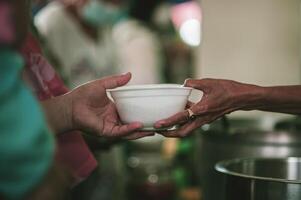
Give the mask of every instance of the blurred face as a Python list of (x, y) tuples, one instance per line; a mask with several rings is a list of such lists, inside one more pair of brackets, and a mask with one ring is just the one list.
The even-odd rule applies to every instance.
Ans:
[(88, 0), (90, 1), (86, 2), (79, 12), (80, 15), (85, 22), (93, 26), (104, 26), (111, 25), (115, 23), (123, 17), (124, 13), (122, 9), (120, 4), (117, 4), (121, 2), (116, 0), (115, 1), (109, 0)]
[(15, 42), (14, 41), (16, 37), (15, 28), (15, 27), (13, 23), (12, 16), (12, 7), (9, 3), (0, 1), (0, 28), (1, 26), (0, 33), (0, 44), (9, 43)]
[(1, 27), (3, 27), (0, 31), (0, 43), (1, 45), (17, 47), (20, 46), (26, 36), (28, 30), (30, 19), (29, 12), (30, 2), (27, 0), (11, 0), (3, 1), (5, 0), (0, 0), (0, 22)]
[(76, 8), (79, 9), (83, 8), (87, 3), (88, 2), (90, 1), (88, 0), (59, 0), (60, 2), (66, 6), (71, 6)]
[(117, 6), (121, 5), (122, 4), (122, 0), (100, 0), (98, 1), (102, 1), (106, 3), (113, 4)]

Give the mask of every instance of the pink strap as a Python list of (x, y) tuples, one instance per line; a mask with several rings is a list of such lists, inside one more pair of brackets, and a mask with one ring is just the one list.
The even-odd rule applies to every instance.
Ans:
[(13, 19), (11, 5), (7, 2), (0, 2), (0, 44), (9, 44), (15, 41), (15, 31), (13, 22), (12, 17)]

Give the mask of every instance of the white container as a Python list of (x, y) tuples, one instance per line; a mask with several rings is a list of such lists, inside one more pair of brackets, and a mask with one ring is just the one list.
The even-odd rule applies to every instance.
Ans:
[(167, 118), (175, 114), (184, 110), (187, 103), (188, 98), (191, 92), (192, 88), (186, 87), (181, 86), (183, 85), (171, 84), (155, 84), (151, 85), (139, 85), (125, 86), (109, 90), (108, 91), (112, 97), (115, 103), (120, 117), (123, 123), (127, 124), (133, 122), (142, 122), (144, 126), (143, 130), (155, 130), (153, 126), (156, 121)]

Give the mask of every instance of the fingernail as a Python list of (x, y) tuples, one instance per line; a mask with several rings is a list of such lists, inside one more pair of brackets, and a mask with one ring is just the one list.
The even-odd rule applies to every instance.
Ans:
[(189, 80), (192, 80), (189, 78), (184, 81), (184, 86), (187, 85)]

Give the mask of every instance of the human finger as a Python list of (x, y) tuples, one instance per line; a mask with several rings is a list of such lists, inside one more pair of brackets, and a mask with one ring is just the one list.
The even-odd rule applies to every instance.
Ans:
[(134, 140), (146, 137), (153, 136), (155, 135), (155, 132), (136, 132), (134, 133), (129, 135), (123, 138), (129, 140)]
[(178, 113), (168, 118), (157, 121), (154, 125), (154, 127), (159, 129), (163, 127), (168, 127), (173, 125), (178, 124), (181, 122), (185, 121), (189, 119), (189, 114), (186, 109), (185, 111), (181, 112)]
[(186, 79), (184, 83), (185, 88), (186, 87), (190, 87), (203, 91), (205, 94), (210, 88), (207, 83), (209, 79)]
[(110, 134), (114, 137), (118, 137), (125, 136), (142, 128), (143, 126), (143, 124), (139, 122), (134, 122), (129, 124), (123, 125), (115, 125), (112, 129)]
[(128, 73), (120, 75), (113, 76), (107, 77), (103, 79), (100, 80), (105, 89), (111, 89), (122, 86), (126, 84), (130, 81), (131, 77), (131, 73), (129, 71)]
[(173, 131), (160, 132), (160, 134), (166, 137), (184, 137), (188, 135), (194, 130), (206, 124), (208, 124), (216, 120), (224, 115), (225, 114), (216, 113), (205, 116), (200, 116), (194, 120), (187, 123), (182, 126), (178, 129)]
[(171, 131), (161, 132), (159, 133), (166, 137), (184, 137), (188, 135), (189, 133), (198, 128), (212, 121), (213, 120), (212, 118), (214, 117), (210, 116), (197, 116), (199, 117), (191, 121), (189, 121), (185, 124), (180, 127), (176, 130)]
[(186, 107), (185, 108), (187, 109), (194, 105), (194, 103), (190, 101), (187, 101)]
[(160, 133), (161, 134), (166, 137), (179, 137), (181, 138), (186, 136), (190, 134), (194, 129), (198, 128), (198, 125), (196, 123), (192, 122), (189, 122), (185, 124), (178, 129), (173, 131), (168, 131)]

